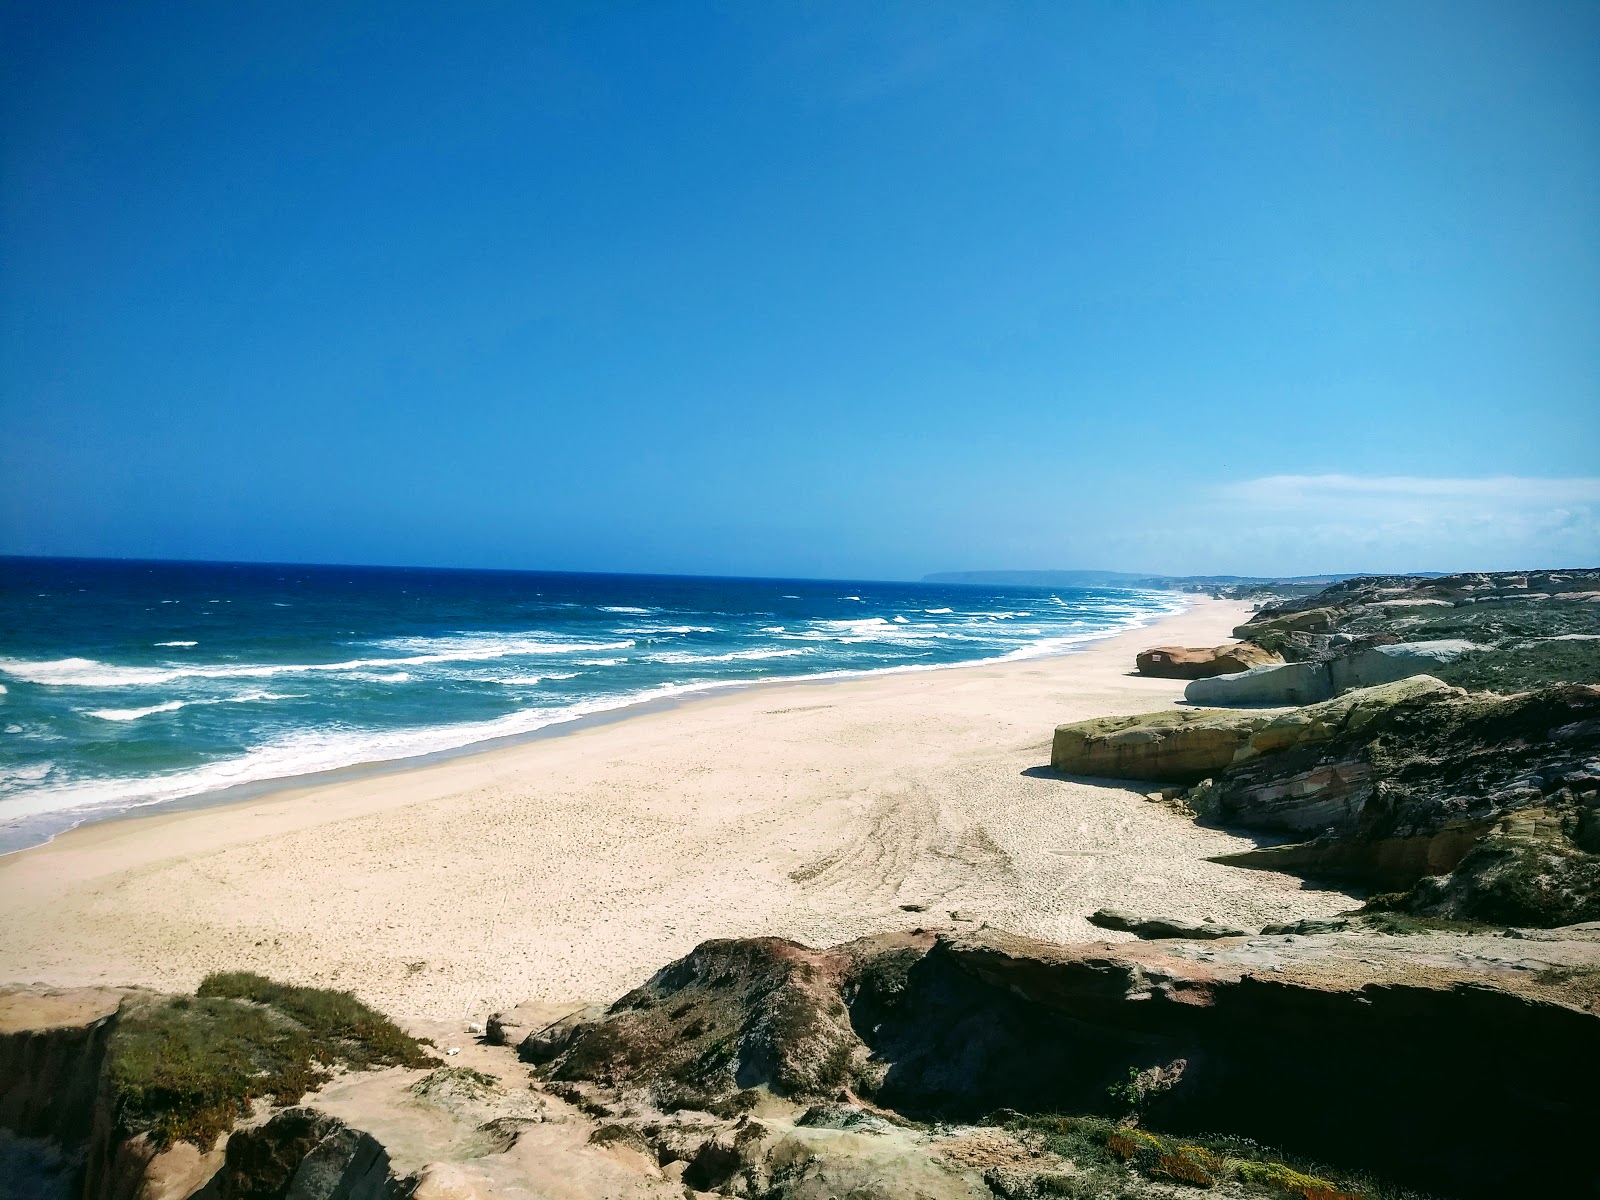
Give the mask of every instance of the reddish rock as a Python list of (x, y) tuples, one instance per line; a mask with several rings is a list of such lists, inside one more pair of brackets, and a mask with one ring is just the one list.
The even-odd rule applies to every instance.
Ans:
[(1164, 678), (1197, 679), (1242, 672), (1257, 666), (1282, 663), (1282, 657), (1251, 642), (1240, 642), (1235, 644), (1206, 648), (1192, 648), (1168, 646), (1147, 649), (1136, 656), (1137, 670), (1144, 675)]

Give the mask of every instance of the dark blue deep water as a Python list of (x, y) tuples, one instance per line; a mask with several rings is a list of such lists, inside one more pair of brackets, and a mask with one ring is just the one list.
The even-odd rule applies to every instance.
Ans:
[(638, 702), (761, 680), (940, 667), (979, 660), (1049, 654), (1176, 609), (1172, 595), (1126, 591), (343, 567), (0, 558), (0, 850), (36, 842), (79, 821), (237, 786), (348, 766), (407, 758), (532, 731)]

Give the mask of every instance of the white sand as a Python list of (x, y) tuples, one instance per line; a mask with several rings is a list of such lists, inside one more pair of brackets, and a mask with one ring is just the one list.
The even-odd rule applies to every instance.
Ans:
[(1350, 898), (1279, 875), (1228, 868), (1204, 860), (1251, 843), (1186, 821), (1132, 788), (1099, 787), (1024, 772), (1047, 765), (1051, 730), (1060, 721), (1162, 708), (1181, 697), (1182, 683), (1130, 676), (1135, 651), (1152, 644), (1216, 645), (1246, 613), (1242, 604), (1200, 600), (1188, 612), (1067, 656), (817, 684), (759, 686), (581, 731), (393, 773), (293, 789), (252, 801), (92, 825), (0, 862), (0, 981), (192, 988), (210, 970), (249, 969), (294, 982), (347, 987), (398, 1016), (453, 1020), (524, 1000), (610, 999), (705, 938), (776, 933), (821, 946), (883, 929), (952, 925), (951, 914), (1064, 942), (1106, 938), (1084, 918), (1099, 906), (1249, 925), (1349, 908)]

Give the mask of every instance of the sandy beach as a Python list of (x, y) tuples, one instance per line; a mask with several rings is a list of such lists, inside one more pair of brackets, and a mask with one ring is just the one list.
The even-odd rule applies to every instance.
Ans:
[(0, 862), (0, 981), (191, 988), (214, 969), (248, 969), (297, 983), (345, 987), (398, 1016), (430, 1020), (469, 1018), (524, 1000), (610, 999), (705, 938), (779, 934), (819, 946), (886, 929), (983, 924), (1063, 942), (1107, 938), (1084, 918), (1101, 906), (1248, 925), (1345, 909), (1350, 898), (1283, 876), (1218, 866), (1205, 859), (1251, 843), (1195, 825), (1132, 789), (1063, 780), (1047, 771), (1049, 734), (1060, 721), (1156, 709), (1180, 699), (1183, 683), (1130, 675), (1135, 651), (1151, 644), (1215, 645), (1248, 611), (1241, 603), (1198, 600), (1186, 612), (1065, 656), (819, 683), (757, 686), (575, 732), (395, 772), (283, 790), (255, 800), (90, 825)]

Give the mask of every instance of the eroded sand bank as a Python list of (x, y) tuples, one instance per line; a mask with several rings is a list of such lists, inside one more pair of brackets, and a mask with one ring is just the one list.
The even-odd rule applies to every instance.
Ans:
[(1130, 676), (1135, 651), (1153, 643), (1216, 644), (1245, 616), (1244, 604), (1202, 600), (1182, 614), (1062, 657), (816, 684), (760, 686), (574, 733), (389, 774), (289, 790), (252, 801), (89, 826), (0, 862), (0, 981), (132, 984), (188, 990), (213, 969), (248, 969), (299, 983), (345, 987), (398, 1016), (455, 1020), (523, 1000), (610, 999), (707, 937), (779, 934), (820, 946), (885, 929), (983, 922), (1060, 942), (1105, 939), (1084, 917), (1102, 905), (1242, 925), (1348, 909), (1350, 898), (1284, 876), (1222, 867), (1204, 859), (1251, 843), (1195, 825), (1130, 789), (1065, 781), (1043, 772), (1055, 723), (1159, 708), (1181, 697), (1182, 683)]

